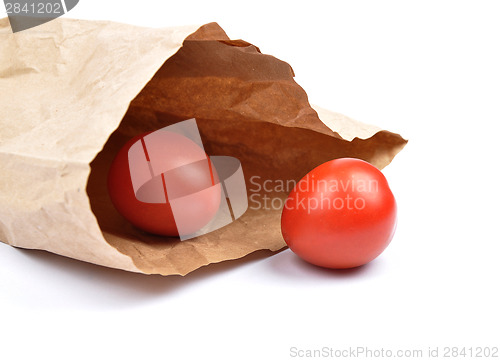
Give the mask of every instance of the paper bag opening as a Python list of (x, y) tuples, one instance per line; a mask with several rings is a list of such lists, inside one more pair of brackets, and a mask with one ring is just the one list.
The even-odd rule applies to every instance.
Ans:
[[(121, 252), (131, 257), (138, 268), (147, 273), (186, 273), (203, 265), (241, 257), (252, 252), (263, 249), (275, 251), (285, 247), (280, 230), (281, 207), (292, 185), (310, 170), (326, 161), (341, 157), (357, 157), (368, 161), (379, 167), (385, 166), (406, 143), (401, 137), (386, 131), (377, 132), (367, 139), (356, 138), (349, 142), (320, 121), (316, 111), (309, 105), (306, 93), (295, 83), (293, 71), (288, 64), (268, 55), (261, 54), (257, 47), (242, 41), (230, 41), (222, 30), (215, 24), (208, 24), (187, 38), (180, 50), (165, 63), (132, 102), (118, 129), (112, 134), (102, 150), (91, 164), (91, 171), (87, 189), (92, 207), (107, 242)], [(118, 150), (131, 138), (142, 133), (156, 130), (189, 118), (196, 118), (207, 154), (230, 156), (239, 159), (243, 167), (250, 207), (242, 217), (224, 228), (188, 241), (148, 234), (133, 227), (118, 214), (107, 195), (106, 180), (108, 169)], [(275, 186), (263, 187), (264, 182)]]

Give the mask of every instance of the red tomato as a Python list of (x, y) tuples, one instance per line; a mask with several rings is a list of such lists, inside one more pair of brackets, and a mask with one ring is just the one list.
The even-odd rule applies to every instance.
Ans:
[(298, 182), (286, 200), (281, 219), (281, 226), (283, 237), (292, 251), (309, 263), (328, 268), (350, 268), (360, 266), (373, 260), (388, 246), (395, 232), (397, 216), (396, 202), (385, 177), (377, 168), (362, 160), (350, 158), (342, 158), (327, 162), (314, 169)]
[(197, 231), (208, 223), (218, 211), (221, 197), (221, 191), (216, 172), (203, 149), (185, 136), (163, 130), (140, 135), (127, 142), (115, 157), (108, 174), (108, 190), (112, 202), (121, 215), (136, 227), (151, 233), (168, 236), (188, 235)]

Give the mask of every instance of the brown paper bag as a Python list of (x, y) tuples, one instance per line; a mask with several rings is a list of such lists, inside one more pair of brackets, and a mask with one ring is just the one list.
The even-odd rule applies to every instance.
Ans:
[[(6, 19), (1, 19), (0, 28), (0, 240), (15, 247), (45, 250), (76, 259), (125, 270), (150, 274), (185, 274), (210, 263), (239, 258), (258, 250), (277, 251), (285, 246), (280, 231), (280, 203), (296, 181), (317, 165), (337, 157), (358, 157), (383, 169), (407, 142), (399, 135), (354, 121), (342, 115), (309, 106), (306, 93), (293, 80), (294, 73), (288, 64), (268, 55), (261, 54), (258, 48), (241, 40), (233, 41), (214, 23), (203, 26), (151, 29), (107, 22), (60, 19), (13, 35)], [(133, 136), (195, 117), (208, 155), (230, 155), (241, 161), (248, 190), (249, 208), (243, 216), (230, 225), (194, 239), (184, 241), (145, 233), (128, 224), (112, 206), (106, 188), (106, 178), (110, 163), (122, 145)], [(274, 205), (263, 205), (266, 197), (274, 201)]]

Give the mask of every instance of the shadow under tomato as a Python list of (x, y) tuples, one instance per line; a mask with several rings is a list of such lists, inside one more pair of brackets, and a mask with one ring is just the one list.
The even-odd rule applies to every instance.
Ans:
[(322, 278), (345, 279), (362, 278), (373, 275), (380, 267), (378, 260), (376, 259), (364, 265), (358, 267), (346, 269), (330, 269), (313, 265), (303, 260), (292, 252), (291, 250), (287, 249), (287, 250), (271, 258), (269, 262), (270, 266), (278, 275), (291, 279), (307, 279)]

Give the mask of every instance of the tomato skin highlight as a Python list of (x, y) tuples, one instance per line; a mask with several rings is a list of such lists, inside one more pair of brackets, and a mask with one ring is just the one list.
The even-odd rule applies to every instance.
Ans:
[(305, 261), (315, 265), (327, 268), (340, 269), (358, 267), (371, 261), (381, 254), (391, 241), (395, 232), (397, 220), (397, 207), (395, 199), (384, 176), (376, 167), (360, 159), (348, 158), (342, 158), (329, 161), (315, 168), (297, 183), (285, 202), (281, 220), (281, 230), (285, 241), (292, 251)]

